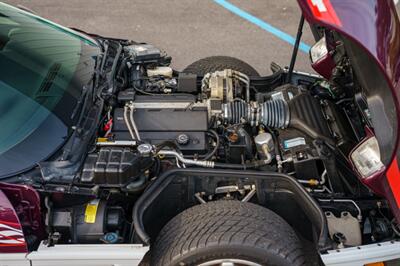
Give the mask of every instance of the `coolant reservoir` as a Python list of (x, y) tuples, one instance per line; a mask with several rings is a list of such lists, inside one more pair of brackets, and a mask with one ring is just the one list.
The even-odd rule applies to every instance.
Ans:
[(160, 66), (152, 69), (147, 69), (147, 73), (148, 77), (158, 76), (162, 76), (172, 78), (173, 70), (171, 69), (173, 68)]

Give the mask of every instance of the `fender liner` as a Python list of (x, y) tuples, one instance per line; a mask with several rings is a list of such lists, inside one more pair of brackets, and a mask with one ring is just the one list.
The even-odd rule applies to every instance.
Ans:
[(272, 172), (243, 171), (229, 170), (223, 170), (196, 168), (189, 168), (187, 169), (174, 169), (165, 172), (156, 179), (148, 188), (137, 201), (134, 206), (132, 215), (133, 217), (133, 226), (136, 234), (144, 244), (150, 245), (150, 237), (147, 233), (144, 227), (143, 218), (146, 211), (149, 207), (157, 198), (161, 193), (176, 177), (187, 177), (185, 178), (204, 176), (240, 178), (252, 179), (256, 180), (279, 181), (280, 186), (292, 192), (298, 204), (311, 222), (317, 233), (317, 248), (321, 253), (333, 248), (333, 243), (329, 236), (326, 218), (322, 210), (315, 200), (311, 197), (301, 184), (300, 184), (292, 177), (285, 174)]

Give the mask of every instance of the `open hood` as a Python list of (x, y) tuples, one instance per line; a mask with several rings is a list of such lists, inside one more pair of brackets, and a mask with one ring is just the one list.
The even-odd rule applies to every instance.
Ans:
[(399, 106), (400, 86), (399, 82), (400, 76), (400, 23), (393, 0), (298, 0), (300, 6), (304, 16), (317, 36), (321, 27), (333, 31), (340, 36), (344, 46), (357, 82), (363, 90), (367, 101), (374, 135), (378, 141), (382, 161), (385, 166), (385, 170), (379, 174), (360, 180), (376, 193), (385, 197), (389, 202), (398, 221), (400, 221), (400, 175), (398, 159), (400, 155), (398, 135), (399, 129)]

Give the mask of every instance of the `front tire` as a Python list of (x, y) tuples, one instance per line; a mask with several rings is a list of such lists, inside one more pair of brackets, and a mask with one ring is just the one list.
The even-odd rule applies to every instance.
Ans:
[(191, 265), (202, 265), (206, 266), (217, 265), (290, 265), (296, 266), (305, 265), (305, 260), (301, 243), (294, 231), (282, 218), (273, 212), (258, 205), (236, 201), (217, 201), (199, 205), (188, 209), (174, 217), (161, 231), (152, 249), (152, 265), (160, 266)]
[(203, 76), (208, 73), (217, 71), (221, 71), (226, 69), (230, 69), (238, 71), (243, 73), (247, 75), (256, 77), (260, 76), (258, 72), (251, 66), (245, 62), (239, 59), (233, 57), (225, 56), (210, 56), (212, 57), (207, 57), (194, 62), (185, 68), (182, 72), (195, 74), (199, 76)]

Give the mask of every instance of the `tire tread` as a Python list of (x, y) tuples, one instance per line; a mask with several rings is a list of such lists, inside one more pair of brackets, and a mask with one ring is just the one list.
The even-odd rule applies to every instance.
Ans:
[(182, 72), (195, 74), (203, 76), (207, 73), (211, 72), (220, 71), (226, 69), (231, 69), (239, 71), (249, 76), (259, 76), (259, 73), (251, 66), (245, 62), (239, 59), (233, 57), (225, 56), (210, 56), (212, 57), (207, 57), (194, 62), (185, 68)]
[[(198, 205), (188, 209), (174, 217), (161, 231), (152, 249), (152, 265), (178, 265), (182, 258), (187, 258), (191, 255), (195, 255), (199, 250), (219, 247), (219, 248), (236, 246), (237, 247), (244, 246), (264, 250), (277, 256), (290, 265), (300, 266), (305, 264), (305, 259), (300, 241), (292, 228), (279, 216), (273, 212), (267, 209), (252, 203), (244, 203), (237, 201), (218, 201), (205, 204)], [(201, 261), (202, 258), (196, 257), (197, 261)]]

